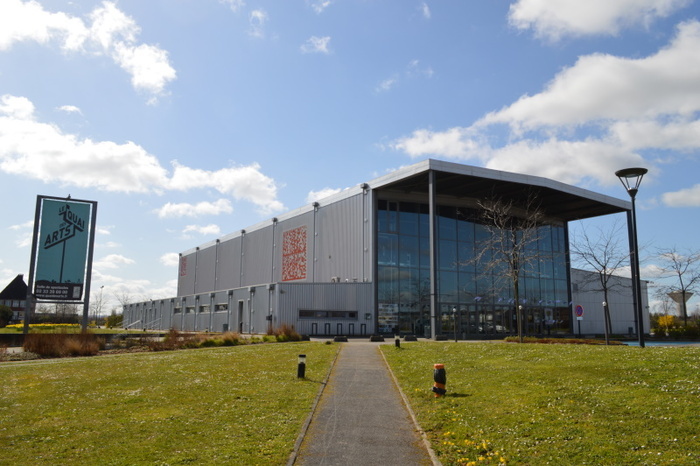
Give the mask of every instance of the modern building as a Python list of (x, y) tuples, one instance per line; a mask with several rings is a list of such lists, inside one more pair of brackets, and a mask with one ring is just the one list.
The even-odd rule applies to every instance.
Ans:
[[(574, 312), (574, 333), (585, 335), (596, 334), (600, 335), (604, 333), (604, 309), (603, 302), (607, 304), (610, 316), (610, 333), (614, 335), (627, 335), (636, 334), (636, 318), (632, 301), (632, 282), (629, 278), (617, 276), (610, 277), (608, 284), (607, 302), (600, 283), (599, 273), (575, 269), (571, 269), (572, 289), (572, 300)], [(640, 281), (642, 301), (644, 333), (649, 334), (650, 328), (648, 293), (648, 282)], [(580, 318), (576, 315), (576, 308), (579, 308)]]
[[(293, 325), (299, 333), (314, 335), (366, 335), (395, 332), (426, 337), (456, 334), (464, 339), (517, 333), (515, 305), (521, 307), (525, 334), (575, 333), (568, 235), (568, 222), (600, 216), (627, 213), (632, 203), (542, 178), (428, 159), (181, 253), (177, 296), (124, 306), (125, 327), (189, 330), (231, 331), (262, 334), (283, 324)], [(518, 302), (505, 264), (493, 264), (501, 255), (492, 241), (495, 227), (484, 218), (482, 206), (485, 199), (507, 203), (512, 220), (529, 216), (526, 201), (534, 198), (542, 218), (528, 242), (518, 280)], [(518, 242), (526, 235), (521, 231), (513, 232)]]

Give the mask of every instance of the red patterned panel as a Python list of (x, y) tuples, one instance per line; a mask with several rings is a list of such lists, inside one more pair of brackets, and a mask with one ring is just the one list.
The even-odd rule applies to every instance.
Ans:
[(307, 250), (307, 229), (305, 225), (297, 228), (285, 231), (283, 233), (282, 268), (282, 281), (302, 280), (306, 278), (307, 260), (306, 254)]

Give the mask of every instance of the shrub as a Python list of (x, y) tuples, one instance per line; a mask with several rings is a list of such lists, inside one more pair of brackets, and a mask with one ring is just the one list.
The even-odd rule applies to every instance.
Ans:
[[(295, 329), (293, 325), (283, 324), (275, 330), (274, 334), (277, 336), (279, 341), (301, 341), (301, 336)], [(279, 339), (283, 334), (286, 339), (282, 340)]]
[(223, 344), (223, 340), (214, 338), (208, 338), (204, 340), (198, 345), (201, 347), (213, 347), (222, 346)]
[(28, 334), (24, 341), (23, 350), (34, 353), (44, 357), (88, 356), (96, 355), (100, 349), (104, 349), (105, 344), (104, 339), (98, 338), (93, 334), (85, 332), (80, 334), (50, 333)]
[(668, 336), (676, 340), (685, 339), (696, 339), (700, 336), (700, 332), (697, 326), (693, 325), (688, 325), (686, 326), (679, 326), (668, 329)]
[[(547, 338), (525, 337), (523, 339), (523, 343), (557, 344), (577, 344), (600, 345), (606, 345), (605, 340), (591, 339), (565, 338)], [(505, 337), (505, 342), (513, 342), (517, 343), (519, 340), (517, 336)], [(609, 345), (622, 345), (623, 343), (617, 341), (611, 340)]]
[(235, 346), (241, 344), (241, 338), (239, 334), (235, 332), (227, 332), (222, 335), (223, 346)]

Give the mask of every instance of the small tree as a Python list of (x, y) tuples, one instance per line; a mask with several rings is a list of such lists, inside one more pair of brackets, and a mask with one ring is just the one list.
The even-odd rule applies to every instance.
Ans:
[(11, 308), (5, 305), (0, 305), (0, 327), (4, 327), (8, 325), (12, 319), (13, 317), (13, 312)]
[[(583, 227), (579, 234), (572, 239), (570, 249), (572, 260), (580, 264), (582, 268), (592, 270), (595, 274), (587, 275), (588, 279), (581, 284), (594, 286), (592, 291), (598, 291), (603, 293), (605, 303), (609, 303), (609, 292), (623, 286), (619, 280), (614, 280), (613, 276), (629, 263), (629, 253), (620, 243), (620, 238), (623, 237), (622, 224), (616, 220), (610, 230), (597, 229), (597, 234), (591, 236)], [(606, 343), (609, 343), (609, 335), (612, 329), (609, 305), (603, 306), (604, 312)]]
[(658, 250), (658, 258), (661, 263), (661, 278), (675, 279), (675, 284), (663, 287), (661, 287), (664, 293), (678, 293), (681, 301), (680, 303), (681, 315), (684, 320), (684, 325), (688, 326), (687, 299), (691, 293), (696, 293), (700, 285), (700, 251), (680, 251), (675, 247)]
[(116, 309), (112, 309), (111, 314), (111, 315), (106, 318), (106, 322), (105, 324), (108, 328), (121, 327), (123, 323), (123, 314), (117, 314)]
[(507, 200), (494, 196), (477, 203), (481, 209), (482, 222), (488, 233), (487, 238), (478, 245), (475, 262), (480, 266), (482, 273), (497, 272), (496, 276), (501, 277), (506, 285), (512, 289), (515, 309), (519, 342), (523, 342), (523, 325), (522, 308), (520, 300), (520, 279), (523, 271), (534, 266), (541, 258), (530, 252), (539, 240), (541, 226), (545, 225), (545, 216), (539, 205), (538, 198), (535, 192), (531, 191), (518, 203), (513, 199)]

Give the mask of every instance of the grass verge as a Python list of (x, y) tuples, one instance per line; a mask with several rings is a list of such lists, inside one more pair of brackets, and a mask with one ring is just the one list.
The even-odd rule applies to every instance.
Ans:
[[(35, 361), (0, 364), (0, 444), (4, 447), (0, 464), (86, 464), (121, 465), (136, 464), (284, 464), (337, 350), (337, 345), (304, 342), (282, 344), (227, 347), (172, 352), (140, 353), (101, 357)], [(307, 354), (306, 380), (295, 378), (298, 353)]]
[[(580, 345), (527, 345), (482, 343), (404, 343), (401, 348), (382, 346), (383, 351), (442, 464), (618, 465), (623, 464), (700, 464), (700, 416), (700, 348), (590, 346)], [(447, 396), (435, 399), (431, 390), (434, 363), (444, 363), (447, 375)]]

